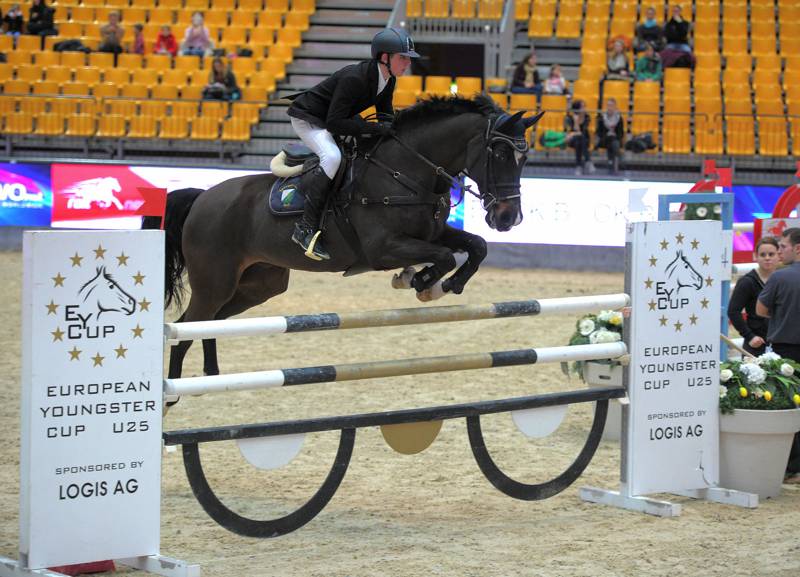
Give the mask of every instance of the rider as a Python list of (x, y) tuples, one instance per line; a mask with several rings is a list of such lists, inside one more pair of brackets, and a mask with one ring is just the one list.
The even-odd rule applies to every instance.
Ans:
[(319, 165), (304, 176), (302, 187), (306, 201), (303, 215), (296, 225), (291, 239), (304, 249), (306, 256), (315, 260), (326, 260), (330, 258), (319, 240), (319, 225), (326, 198), (341, 161), (341, 153), (332, 135), (357, 136), (364, 134), (386, 135), (391, 132), (391, 123), (367, 123), (359, 114), (374, 105), (378, 114), (392, 114), (392, 99), (396, 76), (402, 76), (410, 64), (410, 59), (418, 57), (411, 38), (402, 28), (387, 28), (374, 35), (371, 46), (372, 59), (344, 67), (314, 87), (294, 96), (288, 111), (292, 126), (298, 136), (319, 158)]

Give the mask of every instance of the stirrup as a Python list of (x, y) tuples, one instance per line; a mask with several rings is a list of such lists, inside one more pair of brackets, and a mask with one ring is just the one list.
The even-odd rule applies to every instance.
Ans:
[(322, 231), (318, 230), (317, 232), (305, 234), (302, 239), (298, 239), (296, 235), (291, 236), (293, 241), (304, 249), (304, 254), (309, 258), (316, 261), (329, 260), (330, 256), (324, 250), (318, 251), (316, 250), (318, 241)]

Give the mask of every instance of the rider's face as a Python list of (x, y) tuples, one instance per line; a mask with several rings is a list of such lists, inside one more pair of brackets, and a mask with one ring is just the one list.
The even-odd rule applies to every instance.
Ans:
[(392, 54), (389, 60), (389, 63), (392, 74), (396, 76), (402, 76), (406, 71), (410, 65), (411, 61), (410, 57), (399, 54)]

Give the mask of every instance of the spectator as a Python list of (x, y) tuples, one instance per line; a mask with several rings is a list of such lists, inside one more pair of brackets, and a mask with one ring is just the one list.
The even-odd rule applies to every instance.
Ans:
[(755, 356), (759, 356), (766, 352), (767, 338), (769, 319), (760, 317), (756, 312), (756, 304), (760, 293), (771, 276), (779, 263), (778, 254), (778, 242), (774, 237), (766, 236), (760, 239), (755, 248), (755, 259), (758, 265), (756, 269), (752, 270), (737, 281), (731, 296), (727, 312), (728, 318), (737, 331), (743, 338), (743, 348), (749, 353)]
[(213, 59), (208, 85), (204, 88), (203, 95), (203, 99), (226, 100), (238, 100), (241, 94), (234, 75), (229, 65), (227, 66), (219, 56)]
[(140, 22), (134, 25), (134, 40), (133, 44), (130, 49), (130, 52), (136, 54), (144, 55), (145, 51), (145, 42), (143, 32), (143, 26)]
[(636, 52), (645, 51), (648, 44), (653, 46), (659, 52), (664, 46), (664, 39), (662, 27), (658, 25), (655, 19), (656, 11), (652, 6), (646, 9), (646, 16), (644, 21), (636, 29), (636, 38), (634, 46)]
[(548, 76), (544, 83), (543, 92), (549, 94), (561, 95), (566, 93), (566, 82), (561, 72), (561, 68), (559, 64), (553, 64), (550, 68)]
[(208, 29), (204, 24), (204, 19), (201, 12), (193, 12), (191, 25), (187, 27), (181, 47), (181, 55), (193, 55), (202, 56), (211, 54), (213, 47), (213, 43)]
[(514, 72), (512, 80), (511, 89), (511, 93), (519, 93), (534, 94), (541, 96), (543, 88), (537, 65), (536, 53), (532, 51), (529, 55), (518, 64)]
[(123, 52), (122, 41), (124, 34), (124, 28), (120, 23), (120, 15), (118, 11), (113, 11), (108, 14), (108, 22), (100, 27), (101, 42), (98, 48), (100, 52), (112, 53), (116, 55)]
[(607, 152), (608, 163), (610, 173), (616, 175), (619, 171), (619, 156), (624, 136), (624, 121), (617, 107), (616, 99), (610, 97), (606, 102), (606, 110), (598, 114), (596, 128), (598, 148), (605, 148)]
[(661, 60), (659, 56), (656, 52), (652, 44), (648, 44), (645, 49), (644, 54), (640, 55), (636, 62), (635, 72), (636, 80), (641, 81), (653, 81), (660, 82), (663, 74)]
[(685, 52), (691, 52), (691, 48), (688, 42), (688, 37), (690, 29), (690, 23), (682, 18), (682, 9), (680, 5), (674, 5), (672, 9), (672, 15), (665, 27), (666, 47), (675, 50), (679, 50)]
[(24, 26), (24, 18), (19, 4), (13, 4), (6, 14), (2, 19), (3, 28), (3, 32), (7, 35), (19, 36), (23, 32)]
[(583, 100), (574, 100), (572, 103), (565, 119), (565, 130), (567, 138), (566, 141), (567, 145), (575, 150), (576, 165), (575, 172), (576, 175), (581, 175), (585, 172), (594, 174), (595, 168), (590, 159), (589, 146), (589, 119)]
[(173, 34), (169, 25), (163, 25), (161, 28), (155, 43), (153, 51), (155, 54), (159, 54), (175, 56), (177, 54), (178, 48), (177, 42)]
[(57, 33), (54, 27), (54, 10), (46, 5), (45, 0), (33, 0), (29, 11), (29, 15), (27, 33), (31, 35), (40, 35), (38, 36), (54, 35)]
[(612, 48), (607, 57), (607, 72), (605, 78), (613, 80), (630, 80), (630, 70), (628, 60), (625, 51), (625, 43), (621, 40), (616, 40), (613, 44)]

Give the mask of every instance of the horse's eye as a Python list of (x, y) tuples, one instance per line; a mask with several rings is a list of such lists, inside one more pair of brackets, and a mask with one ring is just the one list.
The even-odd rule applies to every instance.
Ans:
[(114, 285), (113, 283), (109, 283), (108, 286), (109, 289), (114, 289)]

